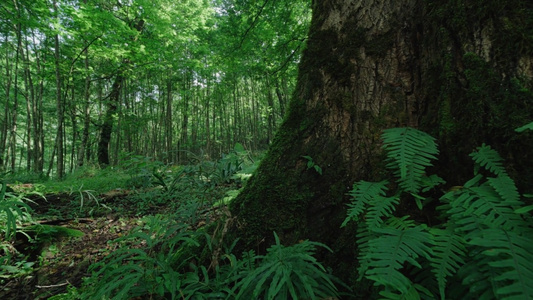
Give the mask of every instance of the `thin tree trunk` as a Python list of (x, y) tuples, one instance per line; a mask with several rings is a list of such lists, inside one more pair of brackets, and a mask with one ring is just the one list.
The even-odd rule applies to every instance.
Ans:
[[(109, 95), (106, 100), (106, 111), (103, 122), (100, 129), (100, 139), (98, 143), (98, 151), (97, 149), (98, 163), (103, 166), (106, 166), (110, 164), (109, 147), (113, 130), (113, 118), (117, 110), (120, 103), (120, 95), (124, 79), (123, 70), (130, 64), (129, 60), (125, 59), (113, 84)], [(144, 27), (145, 21), (141, 19), (134, 24), (135, 31), (141, 32)]]
[(109, 145), (111, 140), (111, 136), (113, 131), (113, 120), (114, 116), (117, 111), (118, 105), (120, 98), (120, 93), (122, 86), (124, 78), (122, 75), (118, 75), (115, 79), (110, 92), (106, 100), (106, 111), (104, 117), (103, 122), (100, 129), (100, 139), (98, 145), (98, 163), (103, 166), (106, 166), (110, 164), (109, 151)]
[[(65, 171), (64, 170), (65, 161), (64, 163), (63, 133), (64, 111), (64, 107), (62, 99), (61, 90), (61, 86), (62, 82), (61, 78), (60, 61), (59, 39), (59, 35), (55, 33), (54, 40), (54, 52), (55, 66), (56, 88), (56, 99), (57, 121), (56, 148), (57, 146), (57, 177), (61, 179), (64, 175)], [(54, 0), (53, 3), (54, 14), (58, 15), (58, 9), (56, 0)]]
[[(78, 151), (78, 157), (77, 166), (83, 166), (87, 158), (86, 155), (86, 149), (88, 146), (89, 139), (90, 121), (90, 75), (87, 75), (85, 79), (84, 89), (84, 93), (83, 100), (84, 98), (83, 111), (83, 130), (82, 134), (80, 147)], [(88, 51), (86, 48), (85, 53), (85, 58), (84, 60), (86, 73), (89, 69), (89, 62)]]
[(165, 116), (165, 122), (164, 120), (165, 128), (165, 136), (166, 140), (165, 147), (167, 154), (167, 163), (175, 163), (173, 156), (173, 124), (173, 108), (172, 104), (173, 100), (172, 93), (172, 82), (170, 78), (166, 78), (166, 94), (165, 101), (166, 99)]
[[(33, 145), (32, 158), (34, 162), (33, 167), (33, 171), (38, 174), (43, 173), (44, 163), (44, 142), (43, 125), (42, 102), (44, 87), (44, 80), (42, 77), (38, 82), (37, 87), (34, 87), (31, 72), (28, 75), (28, 81), (31, 93), (31, 108), (33, 135)], [(41, 65), (41, 58), (36, 48), (34, 51), (36, 71), (38, 75), (42, 72)], [(35, 40), (35, 33), (32, 31), (33, 43), (34, 47), (37, 44)]]
[[(35, 95), (33, 82), (29, 66), (30, 64), (28, 44), (26, 41), (25, 46), (24, 65), (24, 79), (26, 91), (26, 128), (27, 126), (26, 135), (27, 152), (26, 154), (27, 158), (26, 165), (26, 171), (31, 171), (32, 167), (32, 161), (34, 158), (33, 154), (36, 146), (32, 144), (32, 126), (35, 116), (32, 115), (32, 106), (35, 101)], [(36, 164), (35, 160), (33, 163)]]

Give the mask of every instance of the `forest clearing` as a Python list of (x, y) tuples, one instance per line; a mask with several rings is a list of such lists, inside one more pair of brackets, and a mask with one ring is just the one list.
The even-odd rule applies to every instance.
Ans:
[(394, 299), (533, 299), (533, 154), (533, 2), (520, 0), (499, 1), (473, 0), (257, 0), (9, 0), (0, 6), (0, 299)]

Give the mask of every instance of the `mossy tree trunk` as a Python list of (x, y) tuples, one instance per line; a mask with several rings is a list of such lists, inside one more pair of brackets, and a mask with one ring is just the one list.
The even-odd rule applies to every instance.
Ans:
[[(262, 250), (272, 244), (274, 230), (285, 243), (294, 243), (303, 238), (323, 242), (334, 248), (339, 263), (353, 248), (352, 234), (345, 234), (339, 227), (345, 216), (346, 195), (355, 181), (383, 179), (387, 175), (383, 168), (380, 135), (384, 128), (410, 126), (425, 130), (439, 139), (443, 158), (450, 171), (445, 174), (451, 182), (465, 179), (460, 176), (463, 169), (468, 172), (472, 168), (460, 165), (468, 159), (467, 154), (482, 142), (500, 142), (514, 136), (513, 129), (533, 118), (531, 110), (532, 98), (528, 89), (533, 69), (531, 57), (532, 43), (522, 39), (532, 37), (532, 5), (523, 1), (508, 1), (503, 4), (498, 1), (369, 0), (365, 1), (342, 0), (313, 1), (313, 14), (307, 47), (301, 61), (297, 89), (293, 96), (287, 116), (261, 165), (244, 190), (231, 205), (231, 211), (237, 218), (234, 234), (240, 237), (244, 248)], [(308, 167), (308, 161), (307, 156), (322, 169), (322, 174)], [(515, 146), (493, 145), (510, 152)], [(510, 52), (509, 39), (520, 47)], [(517, 34), (514, 30), (530, 31)]]

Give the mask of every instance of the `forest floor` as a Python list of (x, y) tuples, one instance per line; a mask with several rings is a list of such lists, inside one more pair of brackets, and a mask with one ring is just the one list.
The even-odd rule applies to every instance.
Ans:
[[(33, 272), (24, 276), (9, 281), (0, 286), (0, 299), (46, 299), (54, 295), (65, 292), (69, 286), (79, 287), (82, 282), (82, 278), (90, 275), (88, 271), (89, 266), (98, 261), (107, 254), (113, 251), (117, 245), (109, 242), (122, 236), (138, 225), (140, 217), (134, 216), (136, 212), (123, 210), (119, 216), (111, 211), (105, 215), (105, 210), (95, 213), (95, 217), (75, 217), (73, 211), (81, 209), (72, 204), (78, 202), (77, 195), (69, 193), (49, 194), (44, 197), (33, 197), (29, 203), (33, 210), (34, 215), (38, 217), (38, 222), (42, 224), (60, 226), (81, 231), (84, 235), (80, 237), (67, 236), (55, 239), (51, 241), (45, 241), (37, 245), (28, 245), (27, 241), (15, 246), (22, 249), (32, 249), (26, 253), (29, 261), (35, 263)], [(113, 206), (128, 208), (127, 201), (128, 191), (115, 190), (99, 197), (113, 204)]]
[[(49, 194), (44, 196), (32, 196), (28, 202), (38, 223), (45, 225), (59, 226), (70, 229), (81, 231), (84, 236), (55, 236), (50, 240), (43, 238), (36, 239), (39, 243), (30, 243), (26, 237), (17, 235), (15, 246), (26, 258), (26, 262), (33, 263), (32, 268), (28, 268), (28, 273), (18, 277), (0, 281), (0, 299), (47, 299), (52, 296), (67, 292), (70, 286), (78, 288), (82, 285), (83, 278), (91, 276), (89, 266), (99, 261), (117, 248), (119, 244), (112, 241), (125, 235), (143, 223), (142, 219), (145, 215), (168, 214), (172, 207), (171, 203), (155, 204), (146, 204), (141, 213), (135, 196), (147, 191), (140, 192), (133, 190), (114, 189), (105, 193), (95, 195), (86, 193), (74, 192)], [(222, 195), (226, 188), (221, 188)]]

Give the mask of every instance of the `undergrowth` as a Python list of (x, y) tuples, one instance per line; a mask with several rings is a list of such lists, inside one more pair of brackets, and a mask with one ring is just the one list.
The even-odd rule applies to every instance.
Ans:
[(503, 161), (497, 152), (487, 145), (482, 145), (470, 155), (475, 164), (474, 177), (462, 186), (453, 188), (438, 199), (437, 209), (439, 224), (428, 224), (409, 216), (396, 216), (395, 212), (399, 206), (411, 201), (415, 202), (420, 211), (435, 203), (433, 188), (445, 182), (439, 176), (426, 174), (425, 169), (439, 153), (433, 137), (412, 128), (397, 128), (386, 130), (383, 135), (384, 145), (388, 158), (388, 167), (394, 175), (394, 180), (375, 182), (358, 181), (351, 192), (352, 200), (344, 226), (349, 222), (358, 222), (357, 240), (360, 281), (363, 277), (375, 283), (381, 299), (533, 299), (533, 262), (530, 257), (533, 252), (533, 221), (529, 212), (532, 207), (526, 206), (514, 183), (503, 166)]
[[(358, 279), (373, 282), (380, 299), (533, 299), (533, 244), (530, 239), (533, 234), (532, 205), (528, 206), (506, 170), (498, 153), (488, 145), (481, 145), (470, 155), (475, 165), (473, 178), (462, 185), (443, 192), (444, 179), (426, 170), (438, 156), (438, 148), (432, 136), (411, 128), (386, 129), (382, 136), (391, 177), (378, 182), (358, 181), (350, 192), (351, 201), (343, 227), (351, 222), (357, 223)], [(285, 247), (274, 232), (275, 243), (261, 256), (250, 250), (239, 256), (232, 252), (237, 240), (228, 246), (224, 236), (234, 219), (223, 206), (238, 194), (257, 164), (241, 146), (236, 145), (234, 150), (215, 162), (199, 161), (197, 165), (173, 167), (134, 156), (122, 166), (120, 184), (129, 183), (134, 193), (128, 196), (129, 205), (145, 216), (140, 226), (128, 234), (112, 242), (118, 249), (90, 267), (91, 274), (81, 288), (70, 287), (66, 292), (50, 299), (336, 299), (341, 297), (338, 287), (345, 285), (313, 257), (318, 248), (330, 249), (325, 245), (307, 240)], [(24, 202), (0, 201), (3, 235), (9, 239), (31, 211)], [(99, 202), (93, 194), (106, 185), (96, 183), (93, 190), (74, 190), (84, 199), (79, 207)], [(4, 254), (2, 263), (18, 264), (17, 268), (23, 273), (24, 266)], [(413, 216), (398, 214), (406, 206), (413, 207)], [(3, 200), (11, 199), (4, 183), (1, 195)], [(529, 124), (516, 131), (533, 130), (533, 125)], [(155, 214), (157, 206), (165, 209), (164, 214)], [(436, 218), (424, 218), (429, 210)], [(6, 255), (8, 249), (4, 242), (1, 247)]]

